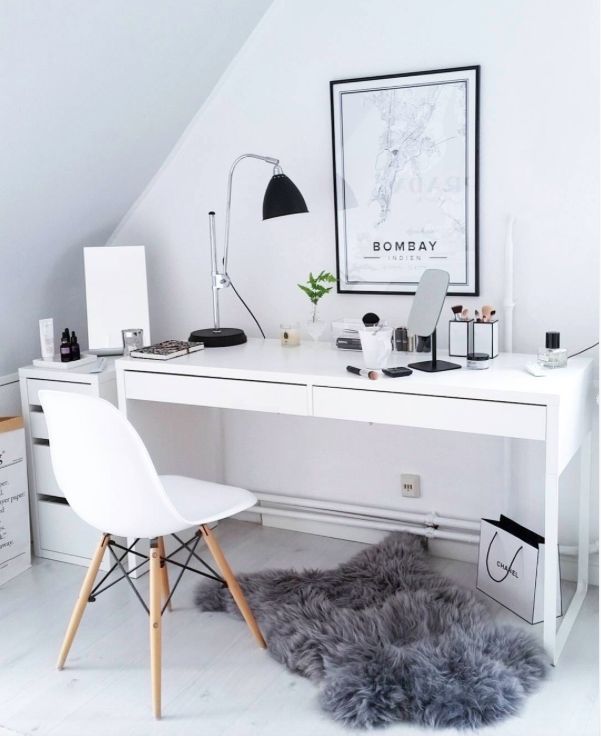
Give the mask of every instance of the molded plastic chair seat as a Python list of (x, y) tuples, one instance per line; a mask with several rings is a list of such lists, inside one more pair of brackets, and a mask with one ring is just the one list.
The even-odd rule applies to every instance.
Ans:
[[(197, 526), (196, 546), (202, 537), (222, 574), (216, 578), (226, 584), (245, 621), (261, 647), (266, 647), (265, 641), (232, 570), (208, 524), (241, 512), (255, 505), (257, 500), (253, 494), (244, 489), (177, 475), (159, 476), (144, 444), (135, 429), (117, 409), (106, 400), (76, 393), (41, 390), (39, 394), (47, 424), (53, 470), (58, 484), (73, 511), (102, 534), (83, 583), (69, 623), (57, 665), (62, 669), (89, 599), (94, 599), (94, 582), (105, 552), (110, 549), (119, 566), (122, 562), (115, 554), (113, 536), (130, 538), (132, 545), (137, 539), (150, 538), (149, 567), (149, 624), (153, 710), (156, 717), (161, 716), (161, 619), (163, 607), (170, 604), (171, 596), (167, 568), (168, 562), (179, 566), (178, 583), (184, 570), (193, 568), (166, 557), (163, 537)], [(188, 550), (188, 560), (194, 554), (195, 546)], [(133, 549), (121, 547), (127, 555)]]
[[(189, 527), (198, 526), (220, 520), (239, 513), (255, 505), (257, 500), (253, 494), (245, 489), (183, 476), (173, 475), (160, 475), (159, 477), (167, 495), (180, 515), (189, 522)], [(162, 536), (179, 530), (174, 529), (170, 531), (161, 531), (153, 536)]]

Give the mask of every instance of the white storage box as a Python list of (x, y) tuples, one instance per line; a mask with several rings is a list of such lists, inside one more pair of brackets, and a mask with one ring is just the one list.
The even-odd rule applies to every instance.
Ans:
[(360, 319), (343, 318), (332, 322), (332, 328), (331, 332), (332, 338), (332, 346), (337, 349), (361, 351), (361, 345), (358, 331), (364, 327), (362, 320)]
[(25, 451), (25, 436), (22, 419), (18, 417), (0, 417), (0, 584), (3, 584), (31, 566), (30, 531), (27, 474)]

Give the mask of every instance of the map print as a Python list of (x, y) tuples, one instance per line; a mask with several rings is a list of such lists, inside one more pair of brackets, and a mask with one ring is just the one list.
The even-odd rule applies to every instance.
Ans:
[(342, 89), (336, 98), (335, 119), (338, 124), (339, 141), (336, 145), (337, 213), (340, 281), (349, 285), (357, 284), (357, 290), (412, 291), (426, 268), (442, 268), (448, 271), (456, 293), (474, 288), (474, 189), (475, 133), (469, 125), (471, 112), (467, 74), (456, 75), (452, 78), (398, 77), (386, 83), (361, 79), (354, 89)]

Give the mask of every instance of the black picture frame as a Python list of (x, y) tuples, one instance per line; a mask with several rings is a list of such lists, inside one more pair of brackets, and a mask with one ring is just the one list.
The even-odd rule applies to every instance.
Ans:
[[(345, 218), (348, 207), (340, 199), (345, 197), (347, 185), (340, 175), (337, 159), (337, 151), (345, 152), (342, 131), (338, 131), (337, 104), (340, 93), (353, 92), (353, 87), (367, 83), (400, 80), (410, 77), (424, 77), (426, 81), (421, 84), (414, 84), (406, 86), (427, 86), (427, 79), (432, 76), (472, 74), (472, 79), (466, 81), (466, 99), (470, 91), (474, 97), (471, 108), (466, 102), (466, 175), (464, 187), (465, 207), (465, 282), (449, 285), (449, 294), (456, 296), (478, 296), (480, 292), (479, 263), (479, 193), (480, 84), (481, 69), (480, 65), (467, 66), (336, 80), (330, 81), (330, 96), (335, 234), (337, 280), (337, 293), (414, 295), (419, 277), (407, 287), (397, 288), (391, 281), (387, 288), (376, 288), (375, 284), (354, 282), (350, 289), (341, 260), (342, 250), (348, 258), (348, 244), (342, 242), (343, 237), (338, 215), (343, 211)], [(471, 135), (473, 141), (468, 145), (473, 146), (471, 155), (473, 159), (471, 166), (467, 165), (469, 155), (467, 138)], [(431, 256), (427, 267), (445, 267)], [(396, 89), (392, 84), (385, 89)], [(470, 190), (470, 177), (474, 184)], [(447, 256), (437, 256), (441, 261)], [(392, 243), (385, 241), (384, 245)]]

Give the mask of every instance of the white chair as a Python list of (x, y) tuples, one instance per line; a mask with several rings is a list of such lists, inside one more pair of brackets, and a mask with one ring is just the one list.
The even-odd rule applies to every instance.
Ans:
[[(246, 510), (256, 503), (256, 497), (245, 489), (173, 475), (159, 476), (144, 444), (134, 428), (114, 406), (103, 399), (72, 393), (44, 390), (39, 395), (47, 423), (53, 469), (59, 486), (75, 513), (102, 533), (76, 602), (56, 666), (62, 669), (88, 601), (95, 593), (94, 584), (104, 553), (108, 548), (127, 580), (134, 586), (121, 562), (134, 547), (121, 547), (111, 536), (150, 540), (149, 607), (150, 632), (151, 672), (153, 711), (156, 718), (161, 716), (161, 613), (171, 599), (163, 537), (194, 527), (198, 529), (196, 540), (204, 539), (242, 615), (261, 647), (266, 647), (265, 641), (236, 579), (208, 524)], [(185, 543), (189, 553), (188, 561), (194, 556), (214, 573)], [(114, 551), (115, 547), (125, 551), (119, 560)]]

